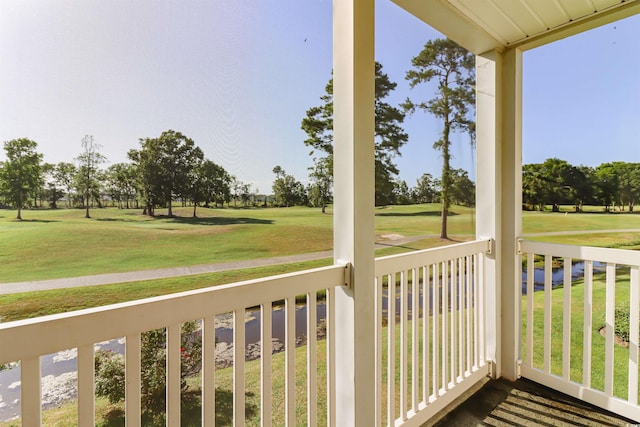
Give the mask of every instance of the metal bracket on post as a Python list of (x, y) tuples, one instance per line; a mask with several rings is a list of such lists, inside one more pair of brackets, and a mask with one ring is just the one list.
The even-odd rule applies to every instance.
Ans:
[(516, 362), (516, 374), (518, 379), (522, 377), (521, 370), (522, 360), (520, 359), (519, 358)]
[(522, 247), (523, 239), (521, 238), (517, 238), (516, 241), (516, 254), (518, 255), (522, 255)]
[(340, 260), (336, 263), (344, 267), (344, 275), (343, 286), (344, 286), (348, 289), (353, 289), (353, 266), (351, 262), (343, 261)]
[(493, 238), (489, 238), (487, 242), (487, 249), (486, 254), (489, 255), (493, 255), (494, 253), (495, 240)]

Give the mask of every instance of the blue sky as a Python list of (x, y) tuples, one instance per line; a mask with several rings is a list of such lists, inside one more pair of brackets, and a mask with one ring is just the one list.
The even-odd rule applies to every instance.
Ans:
[[(92, 133), (111, 163), (125, 161), (128, 149), (137, 148), (139, 138), (158, 136), (165, 129), (179, 130), (193, 139), (211, 159), (262, 192), (270, 192), (274, 166), (279, 165), (305, 183), (311, 161), (299, 123), (308, 108), (319, 103), (331, 71), (331, 0), (93, 1), (28, 1), (4, 0), (0, 4), (0, 142), (25, 136), (36, 141), (47, 162), (71, 161), (80, 152), (82, 136)], [(596, 165), (609, 160), (640, 161), (640, 16), (634, 17), (524, 54), (524, 163), (539, 162), (555, 155), (575, 164)], [(429, 40), (440, 35), (388, 1), (377, 1), (376, 57), (398, 88), (390, 102), (399, 103), (408, 96), (418, 97), (423, 89), (410, 90), (404, 77), (411, 60)], [(410, 137), (397, 161), (401, 177), (411, 186), (424, 171), (439, 176), (440, 157), (431, 147), (441, 131), (438, 120), (419, 112), (406, 120), (405, 128)], [(466, 136), (460, 135), (453, 144), (454, 165), (475, 172), (474, 157)]]

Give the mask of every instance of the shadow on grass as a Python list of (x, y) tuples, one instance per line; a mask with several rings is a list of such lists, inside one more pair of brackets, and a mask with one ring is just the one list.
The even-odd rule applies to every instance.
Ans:
[(62, 221), (56, 220), (50, 220), (32, 219), (24, 219), (20, 220), (16, 220), (17, 222), (30, 223), (51, 223), (60, 222)]
[[(201, 415), (201, 395), (200, 390), (189, 390), (182, 393), (181, 408), (181, 426), (201, 426), (202, 422)], [(233, 424), (233, 394), (230, 390), (217, 388), (215, 394), (215, 425), (228, 426)], [(125, 425), (125, 414), (123, 409), (117, 408), (106, 414), (104, 422), (98, 425), (102, 427), (119, 427)], [(253, 392), (245, 392), (246, 401), (245, 414), (246, 419), (255, 418), (258, 414), (258, 407), (251, 402), (255, 396)], [(148, 426), (165, 426), (164, 420), (158, 420), (154, 423), (143, 415), (143, 425)]]
[[(261, 224), (266, 225), (275, 223), (273, 220), (262, 219), (241, 217), (205, 217), (201, 218), (185, 217), (169, 217), (165, 215), (157, 215), (153, 217), (148, 217), (149, 220), (168, 220), (175, 223), (197, 225), (219, 226), (224, 225), (247, 224)], [(107, 222), (140, 222), (139, 219), (111, 218), (96, 218), (96, 221)]]
[[(376, 213), (375, 216), (387, 216), (394, 217), (392, 216), (401, 217), (413, 217), (417, 216), (434, 217), (441, 217), (441, 211), (422, 211), (420, 212), (407, 213), (403, 212), (394, 212)], [(458, 214), (452, 211), (449, 211), (448, 216), (456, 216), (460, 214)]]

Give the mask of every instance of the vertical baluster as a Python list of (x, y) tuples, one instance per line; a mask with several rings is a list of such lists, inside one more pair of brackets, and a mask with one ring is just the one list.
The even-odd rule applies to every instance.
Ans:
[(400, 311), (400, 358), (399, 362), (400, 366), (400, 417), (403, 421), (407, 419), (407, 411), (408, 365), (408, 312), (407, 277), (407, 272), (403, 270), (400, 274), (401, 285), (400, 294), (400, 302), (401, 306)]
[(307, 426), (313, 426), (317, 425), (317, 337), (317, 302), (316, 293), (312, 292), (307, 295), (307, 411)]
[(441, 288), (442, 292), (441, 307), (441, 317), (440, 315), (441, 323), (441, 379), (443, 392), (448, 391), (448, 354), (449, 350), (448, 341), (448, 319), (449, 295), (450, 278), (449, 277), (448, 261), (442, 262), (442, 275)]
[(476, 301), (475, 305), (477, 313), (473, 323), (477, 326), (474, 332), (478, 344), (474, 352), (475, 356), (475, 363), (476, 369), (485, 364), (485, 343), (484, 339), (485, 335), (485, 295), (486, 289), (484, 279), (484, 265), (485, 263), (484, 254), (480, 253), (475, 255), (476, 261), (476, 265), (474, 283), (474, 293), (476, 296)]
[(418, 283), (419, 279), (417, 270), (415, 268), (411, 270), (412, 274), (411, 292), (412, 298), (412, 380), (412, 402), (411, 407), (414, 412), (418, 412), (418, 389), (419, 383), (418, 379), (419, 367), (419, 311), (418, 302), (419, 296)]
[(461, 381), (464, 376), (464, 310), (464, 286), (466, 275), (465, 264), (465, 260), (467, 257), (457, 259), (459, 263), (458, 288), (457, 312), (458, 320), (458, 328), (457, 332), (458, 336), (458, 349), (457, 353), (458, 365), (458, 374)]
[(450, 382), (451, 386), (455, 385), (457, 376), (456, 372), (457, 360), (456, 362), (457, 348), (457, 336), (456, 331), (457, 325), (456, 312), (457, 290), (457, 274), (458, 276), (457, 259), (451, 260), (450, 298), (449, 308), (450, 324), (450, 349), (449, 354), (450, 374)]
[(261, 424), (263, 427), (271, 425), (272, 421), (272, 315), (273, 311), (271, 302), (266, 302), (261, 305)]
[[(472, 317), (475, 310), (472, 304), (472, 289), (474, 269), (474, 255), (472, 255), (467, 257), (467, 270), (465, 286), (465, 293), (466, 301), (465, 305), (466, 315), (466, 372), (471, 373), (472, 371), (472, 339), (473, 335), (472, 330)], [(476, 341), (474, 337), (473, 342)]]
[(295, 387), (296, 383), (295, 366), (295, 297), (288, 297), (285, 301), (285, 355), (286, 359), (285, 366), (286, 371), (285, 376), (285, 399), (286, 425), (291, 427), (296, 425), (296, 392)]
[(383, 277), (380, 276), (375, 278), (376, 293), (375, 308), (376, 312), (375, 321), (376, 347), (376, 404), (375, 409), (376, 413), (375, 422), (376, 426), (380, 426), (382, 423), (382, 333), (383, 329), (382, 325), (383, 317), (382, 305), (383, 291)]
[(387, 337), (388, 340), (387, 347), (387, 424), (393, 427), (395, 420), (395, 322), (396, 313), (395, 306), (395, 274), (387, 274), (388, 282), (388, 300), (387, 304), (388, 308)]
[(638, 366), (639, 346), (640, 298), (640, 266), (632, 266), (630, 272), (630, 318), (629, 341), (629, 368), (628, 401), (634, 405), (638, 405)]
[(604, 391), (608, 396), (613, 396), (614, 351), (615, 321), (615, 298), (616, 276), (616, 265), (611, 263), (607, 263), (606, 270), (606, 293), (605, 328), (605, 382)]
[(526, 364), (531, 367), (533, 366), (533, 331), (534, 325), (533, 321), (534, 317), (534, 293), (535, 279), (534, 274), (535, 254), (531, 253), (527, 253), (527, 284), (526, 282), (527, 289), (526, 293), (527, 307), (526, 334)]
[(422, 269), (423, 273), (422, 290), (423, 332), (422, 338), (423, 340), (423, 394), (422, 399), (425, 404), (429, 403), (429, 372), (430, 367), (429, 362), (429, 354), (430, 350), (429, 333), (431, 312), (430, 305), (431, 298), (430, 297), (430, 266), (423, 266)]
[(245, 337), (246, 333), (245, 324), (245, 308), (234, 310), (233, 314), (234, 322), (233, 337), (234, 349), (233, 372), (233, 415), (234, 425), (240, 426), (245, 424), (245, 345)]
[(548, 255), (545, 255), (544, 280), (544, 342), (543, 346), (544, 350), (543, 357), (544, 355), (544, 372), (548, 374), (550, 373), (551, 354), (551, 337), (552, 315), (552, 256)]
[(336, 393), (335, 386), (336, 382), (335, 373), (335, 287), (330, 287), (327, 291), (327, 299), (326, 320), (327, 334), (326, 338), (327, 342), (327, 413), (327, 420), (328, 426), (332, 427), (337, 425), (336, 418)]
[(21, 380), (21, 404), (22, 426), (41, 426), (41, 370), (40, 357), (30, 359), (20, 360)]
[(432, 387), (434, 398), (441, 396), (439, 382), (440, 372), (438, 347), (439, 343), (440, 317), (440, 310), (441, 306), (440, 299), (440, 275), (439, 264), (433, 264), (433, 281), (432, 320)]
[(202, 423), (203, 427), (213, 427), (215, 424), (215, 316), (210, 316), (203, 319), (201, 332), (202, 342), (202, 405), (201, 409), (202, 413)]
[(141, 337), (139, 333), (126, 336), (125, 359), (125, 416), (127, 427), (133, 426), (137, 427), (141, 425)]
[(583, 336), (583, 386), (589, 388), (591, 387), (591, 364), (592, 342), (592, 302), (593, 265), (591, 260), (585, 260), (584, 281), (584, 313)]
[(95, 424), (95, 373), (94, 350), (93, 344), (78, 347), (77, 369), (78, 367), (78, 425), (93, 427)]
[(181, 397), (181, 386), (180, 382), (181, 368), (181, 324), (167, 326), (166, 369), (166, 416), (167, 424), (171, 426), (176, 425), (180, 425)]
[(572, 258), (564, 258), (564, 265), (563, 290), (563, 350), (562, 357), (563, 363), (562, 374), (565, 381), (570, 381), (570, 360), (571, 338), (571, 288), (572, 284), (571, 282)]

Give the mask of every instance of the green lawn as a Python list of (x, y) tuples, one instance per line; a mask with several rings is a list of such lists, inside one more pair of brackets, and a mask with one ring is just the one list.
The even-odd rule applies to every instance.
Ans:
[(207, 264), (328, 250), (332, 248), (332, 218), (315, 210), (303, 208), (283, 209), (200, 209), (198, 219), (189, 218), (191, 209), (177, 208), (177, 218), (152, 218), (141, 215), (141, 210), (93, 209), (91, 219), (84, 219), (81, 210), (55, 210), (29, 211), (22, 222), (14, 221), (12, 211), (0, 211), (0, 263), (3, 267), (0, 273), (0, 282), (24, 281), (190, 265)]
[(633, 229), (640, 229), (640, 213), (630, 214), (628, 212), (618, 213), (605, 213), (600, 211), (595, 212), (575, 213), (571, 212), (563, 213), (541, 212), (523, 212), (523, 233), (528, 234), (548, 232), (588, 230), (610, 230)]
[[(594, 274), (592, 294), (592, 321), (593, 327), (591, 333), (592, 347), (591, 364), (591, 387), (604, 392), (605, 348), (605, 337), (598, 332), (605, 324), (605, 273)], [(571, 289), (571, 337), (570, 360), (570, 379), (578, 383), (582, 383), (583, 371), (584, 280), (575, 281)], [(552, 291), (551, 315), (552, 319), (551, 346), (551, 373), (562, 377), (563, 319), (564, 289), (560, 287)], [(528, 349), (524, 341), (522, 353), (524, 361), (529, 351), (533, 351), (533, 366), (543, 370), (544, 328), (544, 292), (535, 292), (534, 299), (533, 350)], [(628, 368), (629, 352), (627, 347), (614, 344), (614, 395), (623, 399), (627, 399), (628, 387)], [(630, 306), (629, 283), (630, 277), (628, 267), (616, 270), (616, 283), (615, 296), (616, 306)], [(522, 336), (526, 338), (526, 312), (527, 306), (526, 297), (523, 298)]]
[[(332, 248), (332, 210), (323, 215), (318, 209), (299, 208), (199, 209), (197, 219), (190, 218), (191, 208), (176, 208), (177, 218), (142, 216), (139, 210), (97, 209), (92, 211), (93, 219), (84, 219), (81, 210), (34, 210), (25, 212), (25, 222), (14, 221), (14, 211), (0, 210), (0, 282), (32, 280), (231, 261), (327, 250)], [(332, 259), (277, 266), (140, 282), (81, 288), (8, 295), (0, 295), (0, 320), (7, 321), (103, 305), (328, 265)], [(584, 234), (534, 236), (530, 239), (571, 244), (640, 249), (640, 233), (589, 233), (588, 230), (609, 230), (640, 229), (640, 215), (631, 214), (523, 212), (523, 228), (525, 234), (586, 230)], [(440, 226), (439, 205), (395, 206), (376, 209), (376, 237), (383, 240), (392, 235), (438, 235)], [(604, 338), (596, 331), (604, 322), (604, 285), (598, 279), (594, 285), (594, 353), (592, 380), (594, 388), (602, 388), (604, 349)], [(573, 286), (572, 349), (571, 378), (578, 381), (581, 376), (582, 322), (580, 297), (583, 284), (578, 283)], [(449, 232), (455, 242), (472, 239), (475, 220), (475, 210), (455, 206), (449, 219)], [(434, 247), (449, 243), (436, 237), (429, 237), (398, 247), (379, 250), (377, 256)], [(250, 406), (259, 401), (259, 391), (251, 362), (247, 365), (248, 399)], [(552, 372), (560, 373), (561, 330), (554, 327)], [(628, 350), (616, 346), (616, 377), (626, 377), (626, 365), (617, 362), (627, 360)], [(562, 289), (553, 290), (553, 323), (561, 322)], [(618, 274), (617, 303), (628, 301), (628, 288), (623, 287), (626, 274)], [(542, 292), (535, 295), (536, 325), (542, 325)], [(105, 401), (98, 401), (98, 413), (118, 414)], [(617, 380), (615, 394), (621, 397), (626, 396), (626, 382)], [(47, 418), (46, 425), (67, 425), (69, 417), (58, 420)], [(541, 330), (535, 332), (535, 348), (541, 348)], [(539, 366), (542, 356), (536, 352), (533, 363)], [(304, 404), (297, 408), (300, 417), (304, 416)], [(46, 417), (53, 417), (57, 410), (46, 411)], [(225, 375), (222, 371), (219, 379), (224, 387)], [(258, 422), (254, 416), (249, 423)], [(274, 370), (278, 361), (274, 357)]]
[[(333, 244), (333, 218), (331, 209), (324, 215), (314, 208), (294, 207), (295, 208), (198, 209), (198, 219), (191, 218), (192, 208), (175, 208), (177, 218), (167, 218), (160, 209), (156, 218), (144, 217), (139, 210), (93, 209), (91, 219), (84, 219), (84, 211), (75, 209), (43, 210), (29, 210), (24, 213), (25, 221), (14, 220), (15, 211), (0, 209), (0, 283), (49, 279), (190, 265), (208, 264), (330, 250)], [(523, 229), (526, 234), (567, 230), (610, 230), (640, 228), (640, 215), (595, 213), (573, 214), (542, 212), (523, 212)], [(383, 240), (389, 235), (415, 236), (420, 235), (439, 235), (441, 207), (437, 204), (375, 208), (375, 231), (378, 240)], [(449, 216), (449, 233), (454, 240), (466, 240), (474, 234), (475, 210), (454, 205)], [(434, 238), (431, 243), (437, 244), (439, 239)], [(584, 235), (575, 238), (585, 241)]]
[[(176, 218), (142, 216), (141, 210), (93, 209), (91, 219), (84, 219), (82, 210), (26, 210), (23, 222), (14, 220), (14, 211), (0, 209), (0, 263), (3, 267), (0, 271), (0, 283), (49, 279), (190, 265), (208, 264), (330, 250), (333, 246), (333, 217), (330, 209), (327, 214), (322, 214), (319, 209), (296, 207), (292, 208), (210, 209), (198, 209), (198, 218), (191, 218), (191, 208), (174, 208)], [(439, 233), (440, 219), (438, 205), (417, 205), (376, 209), (376, 233), (380, 239), (387, 234), (418, 235)], [(454, 206), (450, 219), (449, 234), (471, 234), (474, 227), (473, 210)]]

